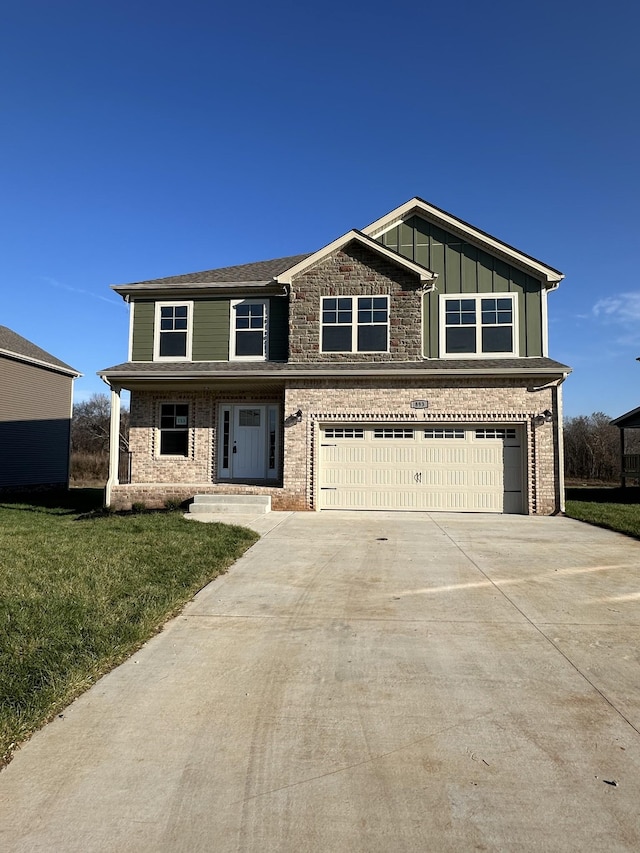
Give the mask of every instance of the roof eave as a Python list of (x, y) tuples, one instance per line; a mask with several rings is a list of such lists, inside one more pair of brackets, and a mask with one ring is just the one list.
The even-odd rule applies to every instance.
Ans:
[(15, 360), (71, 376), (73, 378), (80, 378), (83, 374), (68, 366), (56, 364), (24, 355), (10, 350), (0, 349), (0, 355)]
[(160, 296), (179, 291), (180, 296), (195, 292), (216, 290), (233, 292), (240, 291), (262, 291), (270, 289), (277, 289), (277, 283), (271, 279), (264, 281), (232, 282), (193, 282), (183, 283), (177, 282), (160, 285), (156, 284), (114, 285), (110, 288), (124, 298), (142, 293), (147, 296)]
[(353, 229), (320, 249), (297, 264), (274, 277), (274, 280), (283, 285), (291, 285), (293, 277), (302, 273), (311, 266), (324, 259), (334, 252), (343, 248), (351, 242), (356, 242), (385, 257), (392, 262), (407, 269), (418, 277), (423, 288), (430, 289), (434, 287), (438, 274), (394, 252), (376, 241), (363, 232)]
[(410, 376), (450, 377), (455, 376), (491, 376), (532, 377), (537, 376), (565, 378), (572, 370), (552, 367), (510, 368), (428, 368), (424, 367), (406, 368), (401, 371), (385, 368), (364, 371), (355, 365), (353, 368), (339, 369), (333, 368), (293, 370), (282, 369), (278, 370), (265, 370), (258, 373), (249, 368), (231, 373), (224, 371), (195, 372), (191, 373), (175, 372), (152, 373), (127, 370), (111, 370), (99, 371), (97, 375), (107, 381), (111, 378), (140, 381), (183, 381), (202, 380), (208, 378), (219, 380), (224, 379), (232, 380), (250, 378), (254, 380), (293, 377), (300, 378), (324, 376), (365, 378), (373, 376), (405, 377)]

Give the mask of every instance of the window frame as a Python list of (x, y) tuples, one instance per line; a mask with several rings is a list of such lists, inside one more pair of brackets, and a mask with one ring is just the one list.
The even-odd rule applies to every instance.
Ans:
[[(269, 353), (269, 299), (265, 298), (249, 298), (234, 299), (230, 300), (230, 329), (229, 352), (229, 360), (238, 361), (267, 361)], [(237, 306), (242, 304), (246, 304), (250, 305), (259, 304), (263, 306), (263, 325), (262, 329), (263, 341), (263, 351), (261, 355), (238, 355), (236, 351), (236, 335), (238, 331), (236, 326)]]
[[(487, 292), (485, 293), (454, 293), (440, 294), (439, 307), (439, 357), (445, 359), (465, 359), (509, 358), (519, 357), (519, 318), (518, 314), (519, 294), (515, 292)], [(465, 352), (451, 353), (446, 350), (446, 334), (448, 328), (465, 328), (465, 324), (455, 325), (448, 325), (446, 321), (447, 307), (447, 300), (473, 300), (475, 304), (475, 323), (466, 325), (466, 328), (475, 328), (475, 352)], [(511, 310), (512, 318), (510, 324), (482, 324), (482, 299), (509, 299), (511, 303)], [(512, 349), (508, 351), (498, 351), (482, 352), (482, 330), (490, 328), (500, 328), (500, 326), (512, 328)]]
[[(153, 357), (154, 361), (192, 361), (193, 316), (194, 304), (192, 300), (172, 300), (170, 301), (158, 301), (155, 303), (154, 324), (154, 334)], [(160, 354), (161, 337), (162, 333), (161, 326), (161, 309), (167, 307), (187, 307), (186, 349), (185, 355), (175, 356), (164, 356)]]
[[(390, 294), (360, 294), (356, 295), (342, 294), (340, 295), (327, 295), (321, 296), (320, 306), (319, 351), (326, 354), (356, 354), (365, 355), (373, 353), (389, 353), (390, 349)], [(325, 301), (331, 299), (338, 300), (342, 299), (351, 301), (351, 323), (325, 323), (323, 319), (325, 311)], [(323, 349), (324, 328), (349, 327), (351, 331), (351, 349), (341, 350)], [(358, 317), (360, 310), (375, 311), (373, 306), (369, 309), (359, 309), (359, 299), (384, 299), (386, 303), (386, 322), (360, 323)], [(385, 349), (358, 349), (358, 336), (359, 328), (386, 326)], [(336, 314), (340, 309), (336, 303)]]
[[(155, 450), (155, 456), (160, 459), (185, 460), (191, 458), (191, 406), (189, 402), (182, 400), (165, 400), (158, 403), (157, 412), (157, 426), (156, 428), (157, 438)], [(187, 410), (187, 422), (186, 426), (163, 428), (162, 424), (163, 414), (163, 406), (185, 406)], [(186, 453), (162, 453), (162, 439), (163, 433), (186, 433)], [(174, 417), (178, 416), (174, 412)]]

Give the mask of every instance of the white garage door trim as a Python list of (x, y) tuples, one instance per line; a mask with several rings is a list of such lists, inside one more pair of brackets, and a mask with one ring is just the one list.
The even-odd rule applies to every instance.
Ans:
[(523, 427), (517, 424), (418, 424), (414, 422), (376, 424), (354, 423), (320, 424), (318, 456), (318, 509), (396, 510), (524, 513), (524, 478)]

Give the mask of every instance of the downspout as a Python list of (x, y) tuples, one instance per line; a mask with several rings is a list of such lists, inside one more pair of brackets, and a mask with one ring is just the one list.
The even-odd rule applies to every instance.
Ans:
[(67, 492), (70, 488), (71, 482), (71, 466), (72, 444), (72, 429), (73, 419), (74, 397), (74, 383), (75, 377), (71, 377), (69, 425), (67, 460)]
[(121, 400), (120, 395), (122, 390), (113, 386), (105, 379), (111, 390), (110, 431), (109, 454), (109, 474), (105, 490), (105, 499), (104, 503), (107, 508), (111, 505), (112, 486), (119, 484), (119, 459)]
[(565, 482), (564, 459), (563, 418), (563, 413), (562, 384), (566, 378), (566, 373), (563, 379), (557, 385), (554, 390), (555, 402), (554, 408), (556, 413), (557, 431), (556, 439), (557, 443), (558, 473), (557, 481), (558, 483), (558, 493), (557, 498), (558, 512), (564, 515), (565, 509)]

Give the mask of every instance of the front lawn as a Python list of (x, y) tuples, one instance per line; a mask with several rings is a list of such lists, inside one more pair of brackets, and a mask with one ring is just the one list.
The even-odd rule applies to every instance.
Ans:
[(169, 617), (176, 614), (196, 592), (231, 565), (258, 537), (253, 532), (236, 526), (185, 521), (180, 512), (119, 515), (98, 513), (80, 514), (72, 507), (0, 502), (0, 766), (9, 759), (14, 748), (104, 674), (126, 658), (158, 630)]
[(591, 501), (567, 500), (566, 505), (566, 515), (582, 521), (629, 535), (640, 539), (640, 503), (615, 503)]

